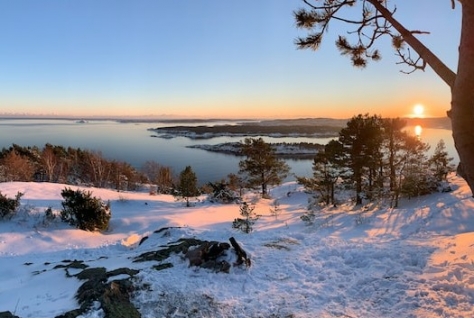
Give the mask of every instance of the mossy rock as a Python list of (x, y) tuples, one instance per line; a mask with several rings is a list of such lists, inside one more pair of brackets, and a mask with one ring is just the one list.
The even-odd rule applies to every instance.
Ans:
[(86, 280), (79, 288), (76, 293), (75, 297), (80, 305), (80, 308), (69, 311), (57, 317), (60, 318), (69, 318), (81, 316), (89, 311), (95, 301), (99, 301), (106, 317), (126, 317), (130, 318), (135, 317), (141, 317), (140, 313), (130, 301), (130, 293), (134, 290), (133, 285), (130, 279), (115, 280), (109, 283), (107, 282), (110, 277), (121, 275), (127, 275), (132, 277), (140, 271), (123, 267), (108, 272), (105, 267), (97, 267), (95, 268), (86, 268), (74, 276), (81, 280)]
[(205, 241), (193, 238), (184, 238), (174, 242), (169, 243), (165, 248), (160, 250), (148, 252), (142, 254), (137, 257), (133, 260), (134, 262), (155, 261), (162, 261), (168, 258), (173, 253), (186, 253), (190, 247), (200, 245), (204, 243)]
[(78, 313), (80, 315), (90, 309), (94, 301), (99, 301), (106, 317), (140, 317), (140, 312), (130, 303), (130, 293), (133, 289), (133, 285), (129, 279), (117, 280), (107, 283), (109, 277), (125, 274), (131, 277), (137, 274), (140, 271), (127, 268), (120, 268), (107, 272), (105, 268), (101, 267), (85, 269), (75, 276), (81, 280), (87, 280), (79, 288), (76, 294), (76, 298), (81, 305), (81, 308), (64, 314), (64, 316), (74, 315)]
[(101, 297), (99, 301), (100, 301), (105, 314), (105, 318), (138, 318), (142, 316), (135, 307), (130, 301), (130, 293), (133, 288), (129, 280), (117, 280), (107, 284)]
[(104, 292), (105, 288), (104, 287), (105, 285), (103, 281), (88, 280), (81, 285), (77, 291), (75, 297), (80, 304), (92, 305), (92, 303), (100, 298)]
[(95, 280), (93, 281), (100, 280), (106, 280), (107, 278), (106, 268), (102, 267), (99, 267), (95, 268), (91, 268), (85, 269), (76, 275), (75, 275), (78, 279), (83, 280)]
[(106, 275), (108, 278), (111, 277), (125, 274), (126, 275), (133, 276), (139, 273), (139, 270), (129, 269), (131, 268), (122, 267), (124, 268), (120, 268), (107, 272)]
[(84, 264), (84, 262), (80, 260), (76, 260), (72, 261), (68, 260), (65, 260), (61, 262), (68, 262), (68, 264), (64, 265), (56, 265), (53, 269), (63, 268), (70, 269), (68, 268), (80, 269), (84, 269), (90, 267), (86, 264)]

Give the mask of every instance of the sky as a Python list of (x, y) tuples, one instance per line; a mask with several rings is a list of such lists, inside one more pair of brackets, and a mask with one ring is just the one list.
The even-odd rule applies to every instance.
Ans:
[[(209, 0), (140, 1), (106, 0), (98, 1), (26, 0), (14, 1), (0, 0), (0, 114), (24, 114), (70, 116), (99, 116), (227, 118), (285, 118), (318, 117), (348, 118), (354, 115), (368, 113), (391, 117), (413, 115), (413, 107), (418, 104), (424, 107), (424, 116), (444, 116), (450, 107), (450, 90), (428, 66), (426, 71), (408, 75), (399, 71), (409, 69), (396, 63), (397, 59), (388, 39), (380, 41), (382, 61), (370, 64), (364, 70), (353, 68), (348, 58), (340, 55), (334, 44), (336, 36), (353, 30), (344, 25), (332, 24), (319, 51), (297, 50), (294, 39), (307, 33), (295, 27), (293, 11), (304, 6), (300, 0), (251, 0), (231, 1)], [(397, 6), (396, 16), (408, 29), (430, 31), (430, 35), (420, 35), (420, 39), (455, 72), (457, 67), (457, 52), (460, 30), (460, 3), (453, 11), (449, 0), (390, 1)]]

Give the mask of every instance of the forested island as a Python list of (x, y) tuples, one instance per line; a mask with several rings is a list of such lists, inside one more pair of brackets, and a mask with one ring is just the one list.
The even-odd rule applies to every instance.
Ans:
[(325, 126), (265, 126), (257, 124), (242, 124), (240, 125), (227, 125), (205, 126), (174, 126), (150, 129), (148, 130), (158, 133), (153, 137), (172, 138), (178, 136), (183, 136), (192, 139), (208, 139), (216, 137), (229, 136), (243, 136), (252, 137), (256, 136), (285, 137), (313, 137), (317, 138), (328, 137), (336, 137), (341, 127)]
[(287, 120), (271, 120), (256, 122), (245, 122), (234, 125), (214, 125), (210, 126), (206, 125), (194, 126), (173, 126), (154, 128), (148, 129), (156, 133), (153, 137), (170, 138), (178, 136), (183, 136), (192, 139), (207, 139), (224, 136), (240, 136), (253, 137), (258, 136), (281, 137), (312, 137), (317, 138), (332, 137), (336, 137), (341, 128), (347, 123), (347, 120), (331, 119), (291, 119)]

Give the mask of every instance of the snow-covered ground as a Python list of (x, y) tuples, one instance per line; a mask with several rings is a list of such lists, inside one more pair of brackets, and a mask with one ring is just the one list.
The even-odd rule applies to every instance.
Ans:
[[(402, 201), (398, 210), (379, 204), (356, 210), (350, 205), (320, 211), (314, 224), (307, 227), (299, 217), (306, 211), (308, 197), (299, 185), (290, 182), (271, 190), (272, 199), (261, 199), (249, 192), (245, 199), (255, 204), (255, 212), (261, 215), (252, 233), (246, 234), (232, 228), (232, 220), (239, 216), (239, 205), (212, 204), (202, 198), (194, 207), (186, 208), (183, 203), (165, 195), (151, 196), (147, 193), (119, 192), (92, 188), (93, 195), (112, 202), (112, 217), (109, 231), (102, 233), (77, 230), (57, 220), (47, 221), (43, 218), (45, 209), (51, 206), (56, 213), (62, 208), (60, 192), (66, 185), (42, 183), (0, 183), (0, 192), (12, 197), (19, 191), (24, 193), (21, 212), (13, 219), (0, 221), (0, 311), (8, 310), (21, 317), (53, 317), (79, 307), (73, 296), (82, 282), (74, 277), (66, 277), (64, 268), (54, 268), (65, 260), (82, 260), (91, 267), (105, 267), (109, 270), (126, 267), (140, 270), (134, 285), (145, 288), (134, 291), (133, 301), (143, 317), (287, 317), (474, 317), (474, 201), (465, 182), (454, 175), (450, 179), (453, 191)], [(228, 241), (233, 236), (251, 257), (251, 268), (232, 266), (229, 273), (215, 273), (207, 269), (190, 267), (182, 255), (173, 255), (166, 261), (173, 263), (174, 267), (158, 271), (151, 268), (156, 262), (133, 263), (131, 258), (183, 237), (194, 237), (204, 240)], [(104, 315), (99, 305), (86, 315), (93, 317)], [(165, 235), (153, 232), (166, 226), (181, 226), (169, 230)], [(271, 215), (275, 198), (279, 203), (278, 216)], [(148, 240), (138, 245), (143, 236), (149, 236)]]

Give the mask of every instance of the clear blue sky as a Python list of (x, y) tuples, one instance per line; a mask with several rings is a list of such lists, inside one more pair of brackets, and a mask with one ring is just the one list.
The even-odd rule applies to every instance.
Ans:
[[(340, 25), (333, 25), (319, 52), (297, 50), (294, 44), (295, 37), (306, 34), (295, 27), (292, 11), (304, 6), (300, 0), (245, 0), (233, 1), (211, 0), (133, 1), (111, 0), (16, 0), (0, 0), (0, 113), (17, 113), (89, 116), (118, 116), (167, 115), (195, 117), (285, 118), (308, 117), (330, 117), (345, 118), (361, 113), (379, 114), (383, 116), (406, 116), (418, 102), (424, 105), (426, 115), (443, 116), (450, 106), (450, 89), (430, 70), (409, 75), (403, 74), (388, 40), (380, 45), (383, 59), (363, 70), (353, 68), (348, 58), (341, 56), (333, 44)], [(456, 72), (460, 19), (460, 5), (453, 11), (449, 0), (391, 0), (398, 8), (396, 17), (410, 29), (430, 31), (431, 35), (421, 36), (422, 41)]]

